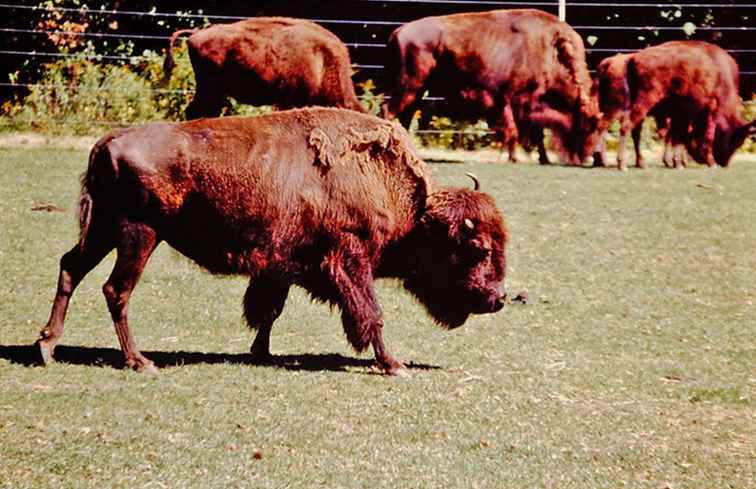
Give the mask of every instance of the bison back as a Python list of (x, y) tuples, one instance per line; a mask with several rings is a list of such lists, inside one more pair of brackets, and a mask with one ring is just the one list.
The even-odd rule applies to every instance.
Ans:
[(376, 252), (408, 231), (418, 217), (428, 192), (428, 172), (413, 151), (406, 133), (395, 124), (348, 110), (314, 108), (280, 112), (254, 118), (229, 117), (176, 124), (156, 124), (143, 126), (108, 136), (97, 145), (88, 172), (86, 191), (94, 196), (94, 208), (109, 209), (113, 219), (127, 218), (142, 220), (156, 228), (162, 239), (206, 268), (216, 273), (247, 273), (267, 267), (296, 267), (297, 259), (327, 248), (343, 232), (356, 234), (371, 244)]

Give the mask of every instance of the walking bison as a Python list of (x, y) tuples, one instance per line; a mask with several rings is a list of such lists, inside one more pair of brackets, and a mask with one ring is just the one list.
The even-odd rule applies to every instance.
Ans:
[(711, 166), (727, 166), (733, 154), (755, 130), (754, 122), (747, 123), (742, 114), (742, 102), (739, 95), (739, 70), (736, 61), (723, 49), (715, 45), (700, 41), (670, 41), (626, 56), (625, 79), (629, 107), (623, 112), (618, 153), (618, 165), (621, 170), (625, 167), (625, 149), (627, 133), (638, 128), (649, 112), (656, 117), (667, 117), (671, 141), (684, 144), (690, 154), (696, 161)]
[(305, 20), (280, 17), (257, 17), (229, 24), (220, 24), (201, 29), (178, 30), (171, 36), (164, 61), (165, 80), (170, 78), (174, 64), (172, 49), (178, 37), (189, 33), (188, 50), (195, 76), (196, 90), (195, 96), (186, 109), (187, 119), (219, 116), (228, 95), (242, 103), (258, 105), (273, 105), (282, 109), (315, 105), (341, 107), (359, 111), (365, 111), (356, 96), (351, 76), (351, 63), (347, 48), (333, 33), (318, 25)]
[(62, 256), (57, 291), (49, 320), (37, 342), (42, 362), (50, 362), (61, 335), (70, 297), (84, 276), (115, 247), (118, 257), (103, 290), (127, 366), (139, 371), (156, 368), (136, 347), (126, 318), (129, 298), (151, 253), (162, 240), (212, 273), (249, 275), (250, 281), (244, 297), (244, 315), (250, 327), (259, 330), (250, 351), (260, 362), (270, 358), (270, 328), (281, 312), (291, 285), (300, 285), (316, 299), (339, 307), (347, 339), (358, 352), (372, 345), (378, 366), (388, 374), (402, 373), (402, 366), (384, 346), (382, 316), (373, 288), (374, 278), (398, 277), (438, 324), (450, 328), (461, 326), (471, 314), (491, 313), (502, 309), (507, 231), (501, 214), (490, 196), (475, 189), (434, 187), (425, 164), (416, 156), (406, 132), (395, 123), (349, 110), (312, 108), (279, 112), (255, 118), (230, 117), (179, 123), (158, 123), (111, 132), (94, 145), (82, 183), (79, 243)]
[(446, 110), (452, 118), (475, 119), (484, 117), (503, 140), (505, 146), (512, 147), (516, 139), (528, 146), (534, 143), (538, 148), (541, 163), (548, 163), (543, 137), (543, 127), (551, 128), (555, 140), (573, 163), (583, 161), (591, 152), (598, 135), (596, 128), (599, 117), (597, 102), (590, 94), (591, 82), (585, 59), (584, 45), (580, 37), (570, 26), (551, 14), (531, 9), (514, 9), (421, 18), (400, 27), (391, 34), (388, 44), (387, 80), (393, 84), (388, 101), (383, 108), (384, 118), (398, 117), (406, 128), (412, 119), (418, 100), (427, 89), (432, 94), (446, 98)]

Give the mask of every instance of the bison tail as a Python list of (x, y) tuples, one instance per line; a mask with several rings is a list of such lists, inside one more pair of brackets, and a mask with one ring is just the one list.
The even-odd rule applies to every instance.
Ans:
[(111, 141), (117, 137), (118, 133), (112, 133), (103, 138), (94, 145), (89, 156), (88, 168), (81, 178), (81, 194), (79, 202), (78, 217), (80, 230), (78, 247), (83, 250), (87, 243), (87, 239), (96, 209), (97, 216), (102, 216), (104, 211), (109, 207), (108, 198), (114, 191), (113, 185), (118, 178), (118, 163), (109, 146)]
[(80, 230), (78, 245), (81, 252), (84, 250), (86, 243), (87, 236), (91, 222), (92, 214), (93, 201), (91, 196), (86, 189), (86, 186), (82, 190), (82, 194), (79, 205), (79, 216), (78, 214)]
[(173, 47), (179, 37), (185, 34), (192, 34), (198, 31), (198, 29), (184, 29), (182, 30), (178, 30), (173, 33), (170, 38), (166, 50), (166, 54), (163, 65), (163, 84), (167, 84), (171, 77), (175, 64), (172, 51), (173, 51)]

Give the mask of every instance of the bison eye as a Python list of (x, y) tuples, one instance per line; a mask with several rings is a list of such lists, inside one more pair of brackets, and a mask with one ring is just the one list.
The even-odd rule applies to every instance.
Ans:
[(470, 245), (467, 251), (467, 254), (472, 261), (476, 263), (485, 259), (491, 254), (491, 247), (487, 245), (476, 239), (470, 241)]

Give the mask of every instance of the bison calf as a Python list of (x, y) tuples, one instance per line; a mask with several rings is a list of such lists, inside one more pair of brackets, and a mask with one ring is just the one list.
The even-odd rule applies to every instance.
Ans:
[(151, 253), (162, 240), (212, 273), (249, 275), (251, 281), (243, 299), (245, 320), (258, 332), (251, 349), (254, 359), (268, 360), (271, 326), (282, 310), (291, 284), (302, 286), (316, 299), (339, 307), (347, 339), (358, 352), (372, 345), (378, 365), (391, 375), (403, 367), (387, 350), (382, 339), (382, 317), (372, 284), (377, 277), (397, 277), (440, 325), (451, 328), (462, 325), (471, 313), (494, 313), (502, 307), (507, 233), (502, 216), (490, 196), (475, 189), (433, 187), (425, 164), (416, 156), (406, 132), (397, 124), (348, 110), (315, 108), (280, 112), (256, 118), (229, 117), (174, 124), (160, 123), (111, 132), (94, 145), (82, 184), (79, 243), (61, 258), (58, 287), (50, 318), (37, 343), (43, 363), (49, 362), (61, 335), (69, 300), (78, 283), (114, 248), (118, 250), (115, 266), (103, 289), (127, 366), (139, 371), (156, 367), (137, 350), (128, 325), (127, 308), (130, 296)]
[(360, 111), (364, 111), (356, 96), (351, 76), (351, 64), (348, 49), (333, 33), (318, 25), (305, 20), (280, 17), (260, 17), (229, 24), (219, 24), (203, 29), (180, 30), (171, 35), (164, 64), (165, 78), (170, 78), (173, 66), (172, 47), (180, 35), (189, 34), (188, 46), (196, 83), (196, 94), (186, 109), (187, 119), (219, 116), (228, 95), (242, 103), (258, 105), (274, 105), (282, 109), (315, 105), (340, 107)]

